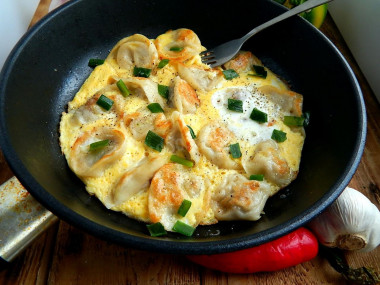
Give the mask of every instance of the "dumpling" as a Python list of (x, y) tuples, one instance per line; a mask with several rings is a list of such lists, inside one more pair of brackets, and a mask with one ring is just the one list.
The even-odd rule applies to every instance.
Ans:
[(265, 182), (261, 182), (248, 179), (242, 175), (237, 173), (228, 173), (224, 178), (220, 185), (216, 189), (214, 194), (211, 199), (211, 207), (216, 218), (221, 221), (224, 220), (247, 220), (254, 221), (259, 219), (269, 195), (269, 190), (270, 186)]
[(222, 66), (226, 69), (232, 69), (236, 71), (237, 73), (246, 72), (252, 70), (252, 65), (257, 65), (261, 66), (263, 65), (261, 61), (250, 52), (248, 51), (239, 51), (237, 55), (232, 59)]
[(204, 49), (201, 45), (201, 43), (198, 37), (192, 30), (188, 29), (179, 29), (175, 30), (170, 30), (156, 38), (155, 42), (160, 58), (169, 59), (173, 61), (183, 62), (195, 56), (198, 56), (200, 52)]
[[(123, 113), (125, 99), (117, 90), (116, 85), (112, 84), (100, 90), (95, 94), (83, 105), (76, 109), (70, 111), (73, 115), (70, 122), (74, 125), (81, 125), (89, 123), (97, 120), (100, 116), (113, 114), (117, 116), (122, 117)], [(113, 101), (112, 107), (108, 110), (104, 109), (97, 104), (97, 102), (101, 95), (103, 95), (106, 94), (106, 97)], [(106, 93), (110, 92), (110, 94)]]
[(141, 98), (146, 99), (150, 103), (159, 103), (163, 109), (168, 106), (167, 105), (166, 99), (164, 99), (158, 92), (158, 84), (150, 79), (149, 78), (137, 77), (132, 77), (130, 78), (124, 78), (122, 79), (125, 84), (132, 94), (136, 96), (140, 96)]
[(119, 66), (125, 69), (129, 69), (135, 66), (140, 67), (152, 69), (157, 63), (158, 59), (158, 55), (157, 50), (153, 42), (146, 37), (140, 34), (135, 34), (123, 40), (119, 47), (117, 51), (116, 58), (117, 62)]
[[(171, 231), (177, 219), (193, 227), (197, 226), (204, 216), (209, 206), (209, 195), (207, 182), (200, 177), (190, 172), (190, 170), (179, 164), (168, 163), (159, 169), (154, 176), (148, 191), (148, 204), (150, 221), (153, 223), (161, 222), (165, 229)], [(185, 217), (180, 216), (177, 212), (184, 199), (191, 201), (192, 205)]]
[(178, 64), (178, 72), (181, 78), (185, 80), (196, 90), (210, 91), (211, 90), (218, 87), (224, 78), (222, 71), (218, 69), (205, 69), (197, 65), (187, 66), (183, 64)]
[(149, 108), (144, 107), (144, 108), (132, 113), (125, 116), (124, 121), (125, 126), (129, 127), (132, 135), (136, 140), (144, 140), (149, 130), (153, 131), (161, 137), (166, 138), (171, 130), (173, 125), (171, 120), (166, 119), (166, 116), (162, 113), (153, 113), (147, 109)]
[(165, 141), (166, 145), (170, 150), (170, 151), (174, 153), (183, 152), (185, 156), (190, 156), (189, 158), (193, 160), (196, 164), (200, 158), (200, 154), (197, 146), (194, 140), (191, 135), (190, 129), (189, 128), (184, 121), (181, 115), (178, 111), (173, 111), (171, 118), (173, 126)]
[(119, 180), (116, 185), (113, 189), (107, 207), (117, 206), (130, 199), (134, 195), (143, 189), (148, 187), (150, 181), (153, 177), (156, 171), (169, 161), (167, 158), (162, 156), (158, 156), (152, 158), (146, 157), (141, 160), (136, 166), (126, 172)]
[(281, 90), (273, 86), (269, 85), (264, 86), (260, 87), (259, 86), (258, 91), (264, 94), (270, 100), (280, 107), (283, 111), (294, 116), (301, 116), (302, 112), (303, 96), (295, 92), (288, 90)]
[(184, 80), (178, 76), (174, 78), (173, 83), (170, 89), (170, 93), (169, 98), (173, 105), (180, 113), (185, 114), (193, 114), (196, 112), (197, 108), (200, 105), (200, 101), (194, 89)]
[(213, 122), (206, 125), (201, 129), (198, 135), (198, 144), (200, 152), (206, 156), (206, 158), (216, 165), (222, 168), (229, 169), (240, 169), (241, 167), (240, 163), (232, 158), (229, 152), (229, 146), (234, 143), (235, 136), (228, 128), (221, 124), (217, 122)]
[(262, 142), (258, 144), (253, 155), (251, 156), (247, 156), (243, 155), (242, 164), (247, 174), (263, 174), (266, 179), (271, 182), (278, 185), (282, 188), (289, 184), (295, 177), (297, 173), (294, 172), (289, 166), (287, 162), (280, 154), (277, 143), (272, 140), (268, 140)]
[[(123, 131), (106, 127), (98, 127), (100, 128), (95, 128), (91, 131), (83, 133), (80, 137), (77, 138), (70, 151), (68, 159), (68, 163), (70, 167), (78, 176), (85, 177), (99, 177), (103, 172), (123, 155), (126, 149), (127, 144), (126, 141), (126, 137)], [(98, 149), (90, 150), (90, 144), (101, 141), (104, 141), (108, 139), (108, 144), (105, 146)]]

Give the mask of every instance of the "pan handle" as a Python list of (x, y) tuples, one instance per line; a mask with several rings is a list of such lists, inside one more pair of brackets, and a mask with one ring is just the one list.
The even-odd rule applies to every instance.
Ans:
[(10, 262), (25, 249), (27, 248), (30, 243), (50, 226), (59, 220), (56, 216), (46, 209), (31, 196), (20, 183), (16, 177), (12, 177), (0, 186), (0, 263), (5, 264)]

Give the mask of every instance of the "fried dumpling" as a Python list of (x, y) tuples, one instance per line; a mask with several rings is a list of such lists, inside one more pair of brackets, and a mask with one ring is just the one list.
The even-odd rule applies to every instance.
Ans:
[(265, 182), (261, 182), (248, 179), (242, 175), (237, 173), (228, 173), (224, 178), (220, 185), (216, 189), (214, 194), (211, 199), (211, 207), (216, 218), (221, 221), (224, 220), (249, 220), (254, 221), (259, 219), (269, 195), (269, 185)]
[(270, 100), (281, 108), (285, 112), (294, 116), (301, 116), (302, 112), (303, 96), (295, 92), (288, 90), (281, 90), (273, 86), (269, 85), (264, 86), (260, 87), (259, 86), (258, 91), (264, 94)]
[(224, 68), (228, 70), (228, 69), (232, 69), (236, 71), (237, 73), (246, 72), (252, 70), (252, 65), (257, 65), (262, 66), (262, 62), (250, 52), (248, 51), (239, 51), (237, 55), (232, 59), (223, 65)]
[(197, 143), (199, 147), (200, 152), (209, 160), (216, 165), (222, 168), (229, 169), (240, 169), (241, 167), (240, 163), (232, 158), (229, 152), (229, 145), (235, 143), (235, 136), (228, 128), (221, 124), (217, 122), (213, 122), (206, 125), (200, 130)]
[(156, 171), (169, 161), (167, 158), (162, 156), (155, 157), (146, 157), (139, 161), (138, 164), (121, 176), (115, 187), (112, 190), (108, 205), (110, 207), (117, 206), (130, 199), (134, 195), (143, 189), (148, 187), (150, 181), (153, 177)]
[(117, 62), (119, 66), (125, 69), (129, 69), (135, 66), (140, 67), (152, 69), (157, 63), (158, 59), (158, 55), (157, 50), (153, 42), (146, 37), (140, 34), (135, 34), (125, 39), (120, 45), (117, 51), (116, 58)]
[(160, 58), (169, 59), (173, 61), (183, 62), (195, 56), (198, 56), (203, 49), (200, 41), (198, 37), (192, 30), (188, 29), (179, 29), (175, 30), (170, 30), (156, 38), (155, 42)]
[(197, 108), (200, 104), (200, 101), (194, 89), (184, 80), (178, 76), (174, 78), (173, 83), (170, 89), (169, 99), (174, 107), (182, 114), (193, 114), (196, 112)]
[(132, 135), (136, 140), (144, 140), (149, 130), (153, 131), (160, 136), (164, 138), (167, 137), (172, 127), (172, 123), (171, 120), (167, 119), (163, 113), (153, 113), (145, 107), (125, 116), (124, 121), (125, 126), (129, 127)]
[[(76, 109), (70, 110), (73, 114), (70, 121), (72, 125), (81, 125), (86, 124), (92, 122), (96, 120), (102, 116), (115, 116), (122, 117), (123, 114), (125, 98), (117, 91), (116, 85), (112, 84), (100, 90), (87, 100), (85, 104)], [(96, 103), (103, 94), (107, 94), (105, 96), (113, 102), (112, 107), (107, 111)]]
[(150, 103), (159, 103), (163, 109), (164, 108), (168, 105), (167, 104), (166, 100), (158, 93), (158, 84), (150, 79), (149, 78), (137, 77), (133, 77), (129, 78), (124, 78), (122, 79), (124, 83), (131, 92), (132, 94), (136, 96), (140, 96), (141, 98), (145, 99)]
[(272, 140), (268, 140), (262, 142), (258, 144), (253, 155), (249, 156), (243, 155), (242, 164), (247, 174), (263, 174), (266, 179), (271, 182), (281, 187), (284, 187), (290, 183), (295, 177), (296, 173), (292, 171), (287, 162), (280, 154), (277, 143)]
[(196, 90), (209, 91), (219, 86), (223, 79), (223, 74), (220, 70), (214, 69), (205, 69), (202, 67), (194, 65), (192, 66), (187, 66), (183, 64), (178, 64), (178, 72), (181, 78), (185, 80)]
[[(171, 231), (177, 219), (195, 228), (204, 216), (209, 205), (209, 196), (207, 182), (200, 177), (194, 174), (187, 168), (179, 164), (167, 163), (155, 173), (148, 191), (148, 197), (149, 217), (151, 222), (155, 223), (159, 222), (163, 225), (165, 229)], [(177, 212), (184, 199), (188, 200), (192, 202), (191, 206), (185, 217), (180, 216)]]
[[(83, 133), (80, 137), (77, 138), (70, 151), (68, 159), (68, 163), (70, 167), (78, 176), (87, 177), (98, 177), (111, 165), (123, 155), (127, 145), (126, 141), (126, 137), (123, 131), (106, 127), (98, 127), (100, 128), (95, 128), (91, 131)], [(91, 150), (90, 144), (94, 143), (101, 141), (107, 142), (105, 146)]]
[(182, 152), (185, 156), (192, 160), (196, 163), (200, 160), (200, 154), (197, 146), (194, 140), (191, 135), (190, 129), (186, 124), (180, 113), (178, 111), (174, 111), (171, 116), (172, 124), (173, 126), (165, 140), (166, 146), (174, 153)]

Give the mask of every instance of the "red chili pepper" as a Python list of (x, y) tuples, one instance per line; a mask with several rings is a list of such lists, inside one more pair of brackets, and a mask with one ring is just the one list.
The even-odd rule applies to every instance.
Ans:
[(187, 256), (187, 258), (194, 262), (206, 267), (224, 272), (237, 273), (251, 273), (265, 271), (274, 271), (295, 265), (312, 259), (318, 254), (318, 242), (316, 237), (308, 230), (302, 227), (289, 234), (267, 243), (255, 247), (227, 253), (208, 255), (195, 255)]

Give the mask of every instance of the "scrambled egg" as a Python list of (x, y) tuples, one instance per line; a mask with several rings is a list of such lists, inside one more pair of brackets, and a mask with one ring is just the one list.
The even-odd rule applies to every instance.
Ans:
[[(211, 224), (219, 221), (241, 219), (254, 221), (260, 218), (267, 199), (296, 178), (298, 171), (305, 134), (302, 126), (302, 96), (289, 90), (287, 85), (268, 69), (250, 52), (239, 52), (237, 56), (220, 68), (213, 69), (202, 63), (199, 53), (204, 50), (197, 35), (189, 29), (179, 29), (162, 34), (155, 41), (138, 34), (123, 39), (116, 44), (103, 64), (96, 67), (69, 105), (67, 112), (63, 113), (60, 125), (60, 144), (69, 166), (84, 183), (88, 192), (95, 195), (109, 209), (122, 212), (132, 218), (149, 223), (161, 223), (166, 230), (172, 231), (175, 224), (180, 221), (194, 228), (200, 224)], [(184, 200), (190, 201), (191, 205), (187, 213), (177, 213)], [(301, 124), (284, 124), (285, 116)], [(185, 159), (185, 165), (179, 163), (172, 155)], [(123, 94), (120, 84), (124, 85), (130, 95)], [(259, 120), (253, 113), (258, 110)], [(276, 131), (280, 138), (275, 137)]]

